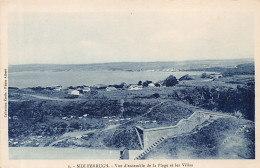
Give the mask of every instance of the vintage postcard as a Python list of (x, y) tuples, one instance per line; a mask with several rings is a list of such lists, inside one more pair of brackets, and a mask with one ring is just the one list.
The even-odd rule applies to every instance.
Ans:
[(99, 0), (89, 1), (8, 0), (0, 2), (1, 105), (0, 168), (164, 168), (183, 168), (224, 167), (259, 168), (259, 125), (259, 107), (256, 102), (259, 101), (259, 73), (260, 1), (254, 0), (244, 1), (240, 0), (174, 1), (120, 1), (116, 0), (106, 1)]

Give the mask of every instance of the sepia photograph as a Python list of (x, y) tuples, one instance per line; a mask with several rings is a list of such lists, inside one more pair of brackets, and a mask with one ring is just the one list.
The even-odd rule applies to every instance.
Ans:
[[(138, 5), (148, 4), (141, 2), (127, 8), (126, 2), (114, 8), (110, 6), (88, 10), (57, 11), (27, 10), (13, 10), (7, 13), (5, 32), (7, 38), (0, 43), (6, 42), (6, 64), (2, 74), (6, 83), (1, 90), (5, 96), (1, 119), (6, 125), (6, 132), (1, 133), (1, 141), (6, 134), (6, 156), (9, 161), (29, 160), (84, 160), (86, 164), (91, 160), (135, 161), (156, 160), (172, 161), (185, 160), (179, 167), (197, 167), (190, 160), (220, 160), (256, 161), (256, 110), (255, 106), (256, 92), (256, 54), (255, 13), (250, 11), (206, 10), (169, 10), (162, 10), (153, 1), (151, 10), (144, 7), (140, 11)], [(75, 164), (62, 166), (68, 168), (85, 168)], [(160, 164), (154, 167), (161, 168)]]

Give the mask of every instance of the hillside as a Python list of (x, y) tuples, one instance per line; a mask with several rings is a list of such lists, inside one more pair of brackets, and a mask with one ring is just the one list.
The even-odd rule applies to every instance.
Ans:
[(239, 119), (225, 118), (227, 119), (220, 118), (208, 126), (203, 128), (200, 130), (194, 130), (193, 133), (177, 137), (169, 138), (159, 145), (153, 150), (148, 154), (146, 155), (144, 159), (159, 159), (163, 158), (172, 159), (198, 159), (202, 158), (207, 159), (223, 159), (221, 158), (230, 159), (255, 159), (255, 153), (254, 151), (255, 147), (255, 139), (254, 141), (255, 134), (254, 123), (247, 120)]
[(13, 65), (9, 65), (9, 73), (17, 72), (30, 71), (51, 71), (55, 72), (64, 71), (94, 71), (98, 70), (121, 71), (144, 71), (148, 70), (163, 71), (171, 70), (174, 71), (194, 69), (198, 69), (202, 67), (207, 68), (219, 67), (219, 66), (227, 68), (232, 68), (238, 64), (253, 63), (252, 59), (234, 59), (230, 60), (202, 60), (196, 61), (198, 60), (189, 61), (155, 62), (127, 62), (109, 63), (87, 64), (63, 64), (65, 65), (59, 64), (60, 65), (54, 64), (33, 64)]
[[(176, 77), (172, 75), (160, 81), (140, 81), (135, 84), (128, 83), (86, 86), (87, 85), (64, 87), (60, 86), (17, 88), (19, 87), (9, 87), (9, 136), (9, 147), (50, 147), (69, 148), (82, 147), (94, 149), (101, 149), (118, 150), (124, 146), (132, 150), (140, 150), (141, 146), (135, 128), (139, 126), (146, 129), (173, 126), (190, 117), (194, 112), (199, 111), (230, 116), (230, 118), (220, 118), (208, 123), (202, 123), (203, 127), (197, 127), (180, 136), (168, 138), (147, 154), (143, 159), (161, 158), (203, 158), (207, 159), (236, 158), (254, 158), (255, 101), (255, 81), (253, 64), (236, 64), (235, 68), (224, 69), (233, 75), (224, 76), (220, 73), (203, 71), (195, 76), (189, 74), (184, 77)], [(77, 92), (77, 95), (71, 95), (72, 91)], [(196, 122), (187, 124), (196, 126)], [(218, 69), (226, 68), (222, 66)]]

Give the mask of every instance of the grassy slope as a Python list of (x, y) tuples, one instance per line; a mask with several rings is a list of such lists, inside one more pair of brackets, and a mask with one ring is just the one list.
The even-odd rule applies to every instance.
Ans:
[[(200, 158), (209, 159), (219, 159), (223, 158), (228, 159), (253, 159), (255, 156), (254, 150), (255, 146), (254, 135), (255, 130), (254, 127), (254, 123), (250, 121), (241, 119), (226, 119), (220, 118), (208, 126), (203, 128), (199, 132), (192, 134), (186, 135), (178, 137), (170, 138), (166, 140), (156, 148), (146, 155), (145, 159), (170, 159), (202, 159)], [(243, 125), (246, 125), (245, 129), (241, 129)]]

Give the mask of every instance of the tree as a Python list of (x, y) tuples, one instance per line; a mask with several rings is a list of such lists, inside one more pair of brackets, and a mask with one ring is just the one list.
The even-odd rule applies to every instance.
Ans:
[(193, 80), (195, 79), (191, 76), (187, 74), (183, 76), (179, 79), (179, 81), (186, 80)]
[(163, 86), (169, 87), (174, 86), (179, 83), (178, 82), (178, 81), (175, 76), (171, 75), (165, 79), (163, 83)]
[(149, 84), (153, 82), (151, 81), (145, 80), (147, 81), (143, 82), (143, 87), (148, 87)]
[(202, 73), (201, 78), (208, 78), (208, 77), (207, 73)]

